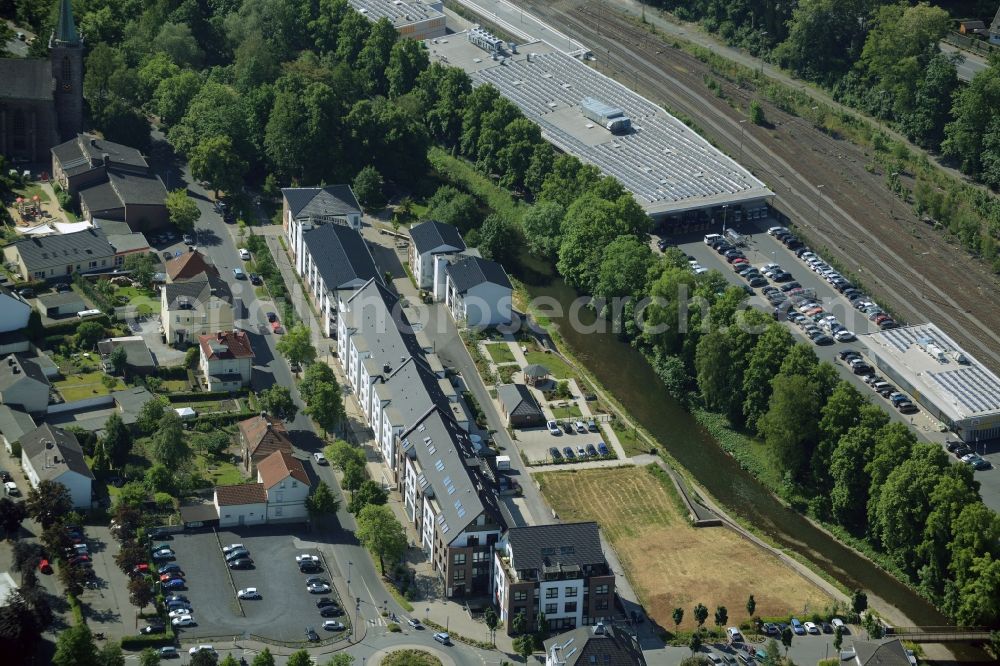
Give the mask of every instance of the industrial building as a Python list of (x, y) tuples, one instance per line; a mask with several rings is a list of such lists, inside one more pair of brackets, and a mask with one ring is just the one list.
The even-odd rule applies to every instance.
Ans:
[(429, 39), (444, 36), (446, 32), (446, 18), (443, 12), (443, 0), (349, 0), (349, 4), (357, 11), (374, 22), (386, 17), (401, 36), (417, 40)]
[(667, 225), (727, 218), (732, 222), (762, 217), (773, 192), (744, 168), (712, 146), (696, 132), (647, 99), (541, 40), (516, 47), (493, 38), (479, 28), (426, 42), (433, 60), (460, 67), (470, 74), (474, 86), (491, 84), (520, 108), (526, 117), (540, 125), (543, 137), (559, 149), (597, 167), (605, 174), (617, 178), (634, 196), (652, 218)]
[(944, 423), (966, 443), (976, 443), (1000, 438), (1000, 379), (960, 347), (935, 325), (930, 323), (882, 331), (859, 337), (875, 364), (887, 378), (913, 397), (927, 412)]

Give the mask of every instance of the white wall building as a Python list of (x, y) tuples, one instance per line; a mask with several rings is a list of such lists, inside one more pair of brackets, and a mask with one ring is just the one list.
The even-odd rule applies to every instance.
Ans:
[(266, 519), (267, 523), (290, 522), (304, 522), (308, 520), (308, 512), (306, 508), (306, 500), (310, 491), (309, 478), (301, 461), (284, 451), (276, 451), (259, 463), (257, 467), (258, 482), (263, 485), (266, 495)]
[(436, 221), (426, 221), (410, 228), (411, 243), (408, 252), (409, 266), (419, 289), (430, 290), (434, 295), (435, 300), (443, 300), (445, 278), (443, 272), (444, 264), (448, 258), (454, 257), (466, 250), (466, 246), (457, 228), (452, 225)]
[(250, 384), (254, 354), (247, 332), (232, 330), (230, 331), (220, 331), (213, 335), (203, 335), (199, 337), (200, 355), (200, 368), (202, 381), (209, 391), (234, 391)]
[(446, 269), (447, 281), (445, 302), (456, 321), (472, 328), (481, 328), (510, 325), (512, 319), (512, 285), (504, 269), (499, 263), (477, 257), (464, 257), (447, 265)]
[(32, 487), (37, 488), (41, 481), (47, 480), (60, 483), (68, 489), (72, 499), (74, 508), (87, 510), (91, 507), (93, 475), (85, 460), (83, 452), (74, 434), (61, 428), (44, 424), (33, 431), (24, 435), (20, 439), (22, 450), (21, 461), (22, 467)]
[(267, 496), (263, 483), (249, 483), (231, 486), (219, 486), (215, 488), (213, 503), (218, 514), (220, 527), (247, 526), (264, 524), (267, 520)]

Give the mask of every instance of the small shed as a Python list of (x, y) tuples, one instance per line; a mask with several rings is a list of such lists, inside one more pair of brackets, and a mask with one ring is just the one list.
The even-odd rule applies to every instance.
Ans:
[(197, 411), (190, 407), (182, 407), (180, 408), (175, 408), (175, 411), (180, 419), (183, 421), (191, 420), (197, 417)]
[(539, 426), (545, 423), (545, 416), (529, 389), (523, 384), (507, 384), (499, 386), (497, 394), (503, 414), (507, 418), (508, 424), (513, 427), (532, 427)]
[(83, 299), (76, 293), (72, 291), (48, 294), (43, 294), (37, 298), (37, 308), (42, 315), (49, 317), (60, 317), (73, 315), (88, 308)]
[(530, 386), (537, 386), (544, 383), (550, 374), (550, 372), (545, 366), (538, 364), (530, 364), (523, 369), (524, 378), (526, 383)]
[(959, 21), (959, 33), (965, 35), (972, 35), (986, 32), (986, 26), (984, 22), (980, 20), (972, 20), (966, 19)]

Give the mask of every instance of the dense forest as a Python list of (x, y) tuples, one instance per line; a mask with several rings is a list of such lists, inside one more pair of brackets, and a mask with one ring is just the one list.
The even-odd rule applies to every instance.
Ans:
[[(512, 263), (522, 242), (538, 257), (552, 261), (571, 286), (604, 299), (658, 297), (643, 313), (653, 328), (639, 328), (627, 306), (621, 334), (646, 353), (669, 389), (690, 404), (724, 414), (736, 429), (762, 439), (786, 478), (781, 493), (797, 507), (830, 524), (879, 557), (958, 622), (973, 626), (1000, 622), (1000, 517), (983, 505), (969, 467), (951, 464), (939, 447), (921, 444), (817, 359), (810, 346), (794, 344), (787, 329), (739, 307), (745, 295), (716, 272), (695, 276), (677, 252), (654, 255), (647, 242), (648, 217), (621, 184), (544, 143), (538, 128), (491, 87), (473, 88), (467, 74), (429, 61), (426, 49), (398, 36), (387, 22), (371, 23), (338, 0), (74, 0), (77, 17), (88, 44), (85, 89), (92, 125), (114, 140), (149, 147), (151, 118), (198, 179), (230, 192), (247, 182), (272, 195), (285, 184), (383, 180), (397, 192), (417, 191), (434, 175), (427, 154), (432, 146), (465, 160), (525, 204), (504, 211), (448, 184), (428, 198), (429, 216), (460, 226), (486, 256)], [(932, 47), (948, 20), (937, 8), (849, 0), (806, 0), (799, 2), (683, 2), (687, 17), (711, 22), (732, 40), (745, 43), (907, 129), (918, 141), (970, 161), (967, 168), (989, 182), (1000, 154), (1000, 67), (993, 67), (970, 86), (957, 86), (953, 70)], [(6, 0), (0, 6), (45, 33), (54, 18), (48, 3)], [(996, 134), (997, 154), (992, 158), (986, 138), (971, 151), (965, 141)], [(674, 324), (684, 309), (691, 320), (684, 334)], [(740, 319), (764, 331), (751, 336)]]

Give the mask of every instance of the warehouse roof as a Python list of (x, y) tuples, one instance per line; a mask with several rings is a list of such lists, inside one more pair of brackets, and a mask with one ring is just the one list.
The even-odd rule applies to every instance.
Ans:
[(350, 6), (373, 21), (386, 17), (395, 28), (437, 18), (444, 18), (444, 14), (430, 5), (419, 0), (349, 0)]
[(883, 331), (858, 337), (862, 342), (913, 386), (923, 398), (930, 401), (953, 421), (1000, 414), (1000, 379), (960, 347), (935, 325), (929, 323)]
[[(539, 124), (543, 136), (558, 148), (598, 167), (604, 174), (618, 178), (650, 215), (663, 215), (727, 204), (751, 203), (774, 195), (763, 183), (676, 118), (643, 97), (581, 62), (541, 41), (519, 46), (520, 54), (494, 61), (482, 50), (469, 43), (463, 32), (427, 42), (432, 57), (468, 71), (475, 86), (491, 84), (520, 108), (527, 118)], [(623, 111), (632, 121), (632, 131), (616, 136), (582, 116), (581, 103), (588, 96)]]

